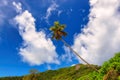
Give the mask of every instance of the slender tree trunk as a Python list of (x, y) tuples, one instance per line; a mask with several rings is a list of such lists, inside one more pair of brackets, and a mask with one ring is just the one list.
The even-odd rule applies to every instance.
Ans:
[(74, 55), (76, 55), (84, 62), (90, 67), (93, 69), (98, 72), (98, 70), (94, 67), (91, 65), (78, 54), (73, 48), (70, 48), (72, 47), (68, 44), (61, 38), (61, 40), (65, 45), (66, 46), (73, 52), (76, 54)]

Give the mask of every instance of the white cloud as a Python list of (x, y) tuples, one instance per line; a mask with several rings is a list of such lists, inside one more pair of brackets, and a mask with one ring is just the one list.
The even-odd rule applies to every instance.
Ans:
[(6, 15), (7, 14), (3, 12), (5, 11), (1, 9), (5, 8), (8, 4), (8, 1), (6, 0), (1, 0), (0, 3), (0, 24), (1, 26), (4, 22)]
[(75, 66), (77, 64), (73, 64), (70, 66)]
[(56, 10), (59, 6), (57, 5), (55, 1), (52, 1), (52, 4), (48, 7), (47, 12), (45, 18), (47, 23), (49, 23), (49, 21), (48, 20), (51, 15), (52, 12)]
[(13, 8), (13, 6), (11, 2), (13, 0), (0, 0), (0, 26), (2, 26), (7, 23), (9, 23), (9, 21), (12, 17), (14, 13), (15, 15)]
[(90, 0), (91, 9), (90, 12), (89, 18), (90, 20), (86, 27), (83, 29), (83, 33), (81, 33), (76, 36), (75, 37), (73, 48), (78, 52), (79, 52), (82, 57), (90, 63), (95, 64), (101, 65), (102, 63), (112, 57), (115, 53), (120, 51), (120, 36), (119, 38), (120, 32), (120, 11), (119, 13), (118, 9), (120, 6), (120, 0)]
[(62, 10), (58, 10), (58, 16), (60, 16), (61, 15), (63, 11)]
[(64, 54), (59, 58), (63, 61), (67, 61), (70, 62), (74, 61), (72, 60), (75, 59), (75, 55), (71, 52), (69, 48), (65, 46), (63, 46), (64, 50), (65, 50), (65, 54)]
[(93, 7), (95, 3), (96, 4), (98, 0), (90, 0), (90, 3)]
[[(35, 28), (35, 20), (31, 13), (27, 10), (23, 12), (15, 17), (14, 19), (16, 22), (17, 25), (18, 23), (18, 29), (21, 36), (23, 40), (24, 41), (23, 46), (20, 47), (20, 51), (19, 53), (22, 57), (23, 61), (29, 63), (31, 65), (39, 65), (45, 63), (52, 63), (59, 64), (59, 61), (57, 59), (58, 56), (55, 50), (55, 47), (50, 39), (51, 38), (47, 38), (45, 32), (43, 31), (37, 32)], [(22, 9), (17, 9), (20, 10)]]
[(23, 12), (22, 11), (21, 3), (19, 1), (18, 3), (14, 2), (12, 3), (15, 7), (17, 12), (19, 13)]

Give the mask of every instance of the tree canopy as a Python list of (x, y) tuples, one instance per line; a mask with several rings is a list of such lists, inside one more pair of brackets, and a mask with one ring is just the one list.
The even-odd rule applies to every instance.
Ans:
[(67, 34), (64, 30), (66, 26), (63, 24), (61, 24), (57, 21), (55, 21), (54, 24), (55, 25), (50, 27), (50, 31), (52, 31), (53, 32), (52, 39), (60, 40), (62, 37), (62, 36), (66, 36)]

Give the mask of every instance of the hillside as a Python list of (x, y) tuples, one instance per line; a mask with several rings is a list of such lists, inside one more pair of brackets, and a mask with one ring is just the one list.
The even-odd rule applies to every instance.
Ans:
[[(48, 70), (48, 71), (35, 74), (25, 75), (27, 76), (21, 77), (12, 77), (0, 78), (0, 80), (73, 80), (74, 78), (74, 80), (78, 79), (78, 78), (86, 75), (94, 71), (89, 67), (87, 65), (79, 64), (78, 65), (69, 67), (63, 68), (56, 70)], [(93, 67), (100, 68), (96, 66), (95, 66)]]
[(100, 67), (93, 65), (91, 65), (99, 70), (99, 73), (95, 71), (88, 66), (89, 65), (78, 64), (74, 66), (63, 68), (56, 70), (48, 70), (48, 71), (35, 74), (31, 74), (19, 77), (10, 77), (0, 78), (0, 80), (120, 80), (120, 53), (117, 53), (115, 56), (108, 61), (106, 62)]

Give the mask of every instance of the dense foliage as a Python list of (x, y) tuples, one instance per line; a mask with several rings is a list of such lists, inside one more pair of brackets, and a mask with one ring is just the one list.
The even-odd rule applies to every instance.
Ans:
[(31, 74), (20, 77), (8, 77), (0, 78), (0, 80), (120, 80), (120, 53), (117, 53), (115, 56), (108, 61), (107, 61), (100, 67), (93, 65), (92, 66), (98, 69), (99, 69), (99, 73), (90, 68), (88, 65), (85, 65), (81, 64), (69, 67), (63, 68), (56, 70), (49, 70), (45, 72), (37, 73)]
[(79, 64), (79, 65), (67, 68), (64, 68), (54, 71), (51, 70), (44, 73), (41, 73), (39, 74), (40, 78), (39, 80), (75, 80), (82, 76), (84, 76), (92, 72), (93, 70), (89, 67), (87, 65)]
[(95, 72), (92, 72), (88, 75), (83, 76), (78, 79), (78, 80), (82, 80), (90, 78), (88, 79), (91, 80), (120, 80), (120, 53), (117, 53), (115, 56), (108, 61), (104, 62), (104, 63), (100, 69), (99, 68), (99, 73)]
[(3, 77), (1, 78), (0, 79), (1, 80), (22, 80), (23, 77)]

